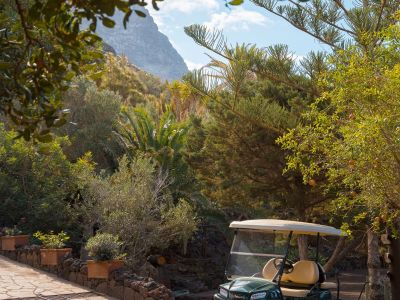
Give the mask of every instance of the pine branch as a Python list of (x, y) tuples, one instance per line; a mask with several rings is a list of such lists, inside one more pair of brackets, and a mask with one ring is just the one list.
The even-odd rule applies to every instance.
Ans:
[(217, 30), (209, 31), (206, 26), (202, 25), (194, 24), (184, 28), (185, 33), (195, 41), (199, 45), (205, 48), (226, 59), (231, 60), (224, 53), (227, 47), (226, 39), (221, 30)]
[(349, 16), (349, 12), (348, 11), (342, 3), (342, 1), (340, 0), (333, 0), (333, 1), (337, 6), (338, 7), (342, 10), (347, 17)]
[[(194, 25), (185, 27), (185, 33), (193, 39), (197, 44), (230, 61), (234, 61), (235, 59), (230, 52), (228, 46), (227, 48), (226, 39), (221, 31), (217, 30), (209, 31), (206, 26), (200, 25)], [(320, 94), (314, 89), (309, 89), (287, 77), (283, 78), (276, 74), (257, 69), (256, 67), (252, 67), (250, 71), (260, 75), (274, 82), (281, 83), (303, 92), (309, 93), (314, 96), (318, 96)]]
[(250, 0), (254, 3), (258, 6), (259, 6), (267, 10), (277, 16), (283, 19), (296, 28), (304, 32), (330, 47), (335, 50), (339, 50), (342, 48), (333, 43), (313, 32), (312, 32), (306, 28), (305, 27), (306, 23), (301, 25), (295, 22), (289, 17), (284, 15), (285, 7), (287, 8), (286, 9), (290, 8), (286, 6), (281, 6), (278, 7), (278, 11), (275, 11), (274, 6), (268, 3), (272, 0)]
[(377, 25), (376, 23), (375, 31), (378, 31), (381, 23), (383, 14), (384, 8), (386, 5), (386, 0), (382, 0), (381, 3), (381, 4), (378, 16)]
[(204, 90), (201, 86), (196, 85), (195, 81), (194, 84), (190, 81), (190, 77), (187, 77), (183, 80), (198, 93), (202, 96), (217, 103), (230, 111), (234, 114), (249, 122), (250, 123), (260, 127), (263, 128), (270, 130), (273, 132), (277, 133), (278, 135), (282, 135), (285, 131), (279, 128), (277, 128), (268, 125), (263, 122), (257, 122), (254, 118), (246, 116), (229, 105), (228, 105), (222, 101), (219, 100), (218, 97), (212, 95), (208, 92)]
[(350, 30), (333, 23), (326, 19), (319, 16), (306, 7), (292, 0), (288, 0), (288, 1), (296, 6), (300, 9), (305, 11), (306, 12), (314, 18), (319, 20), (327, 24), (328, 25), (333, 27), (337, 29), (338, 30), (348, 33), (348, 34), (355, 35), (356, 33)]

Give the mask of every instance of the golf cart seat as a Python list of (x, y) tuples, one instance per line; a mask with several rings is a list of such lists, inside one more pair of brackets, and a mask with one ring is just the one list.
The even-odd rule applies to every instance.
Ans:
[[(281, 279), (281, 290), (284, 296), (289, 297), (298, 297), (302, 298), (306, 297), (314, 286), (319, 283), (321, 289), (337, 289), (337, 284), (333, 282), (325, 282), (325, 277), (323, 268), (313, 261), (301, 260), (293, 264), (293, 272), (286, 274), (284, 273)], [(264, 267), (262, 274), (265, 279), (272, 281), (278, 271), (274, 264), (275, 257), (268, 261)], [(321, 272), (323, 276), (321, 277)]]
[[(281, 281), (281, 290), (283, 295), (287, 297), (295, 297), (304, 298), (310, 293), (311, 289), (319, 280), (319, 270), (317, 264), (313, 261), (301, 260), (293, 264), (293, 270), (291, 273), (283, 274)], [(277, 270), (274, 264), (274, 259), (270, 259), (266, 264), (263, 269), (262, 273), (264, 278), (268, 280), (272, 280), (277, 272)], [(289, 286), (293, 284), (297, 286)]]
[(313, 285), (317, 283), (319, 279), (319, 272), (318, 265), (313, 261), (301, 260), (293, 264), (293, 271), (287, 274), (283, 274), (282, 279), (283, 282), (290, 282), (303, 285)]
[[(299, 285), (303, 285), (306, 287), (314, 285), (318, 282), (319, 278), (319, 272), (317, 264), (313, 261), (301, 260), (293, 264), (293, 271), (289, 273), (282, 275), (281, 282), (282, 284), (287, 283), (294, 283)], [(263, 269), (262, 274), (264, 278), (268, 280), (272, 280), (278, 271), (274, 264), (274, 258), (267, 262)]]

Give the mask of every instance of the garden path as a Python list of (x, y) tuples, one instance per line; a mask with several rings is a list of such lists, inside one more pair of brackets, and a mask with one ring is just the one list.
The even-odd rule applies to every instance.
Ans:
[(59, 278), (52, 274), (18, 263), (0, 255), (0, 300), (5, 299), (22, 299), (26, 300), (43, 299), (61, 300), (70, 299), (77, 299), (81, 300), (85, 299), (96, 300), (115, 299), (110, 297), (101, 295), (92, 291), (89, 289)]

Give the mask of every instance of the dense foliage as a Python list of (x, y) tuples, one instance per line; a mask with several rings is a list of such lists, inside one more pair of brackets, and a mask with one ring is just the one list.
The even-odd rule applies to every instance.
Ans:
[(116, 127), (118, 122), (118, 118), (122, 105), (122, 99), (120, 95), (114, 92), (104, 89), (98, 88), (94, 82), (82, 77), (73, 81), (73, 85), (63, 97), (65, 106), (70, 108), (70, 112), (67, 117), (68, 123), (61, 127), (57, 132), (61, 135), (69, 136), (70, 143), (64, 147), (64, 150), (70, 160), (75, 161), (86, 153), (90, 152), (98, 170), (102, 169), (111, 170), (117, 167), (117, 157), (122, 154), (122, 148), (115, 142), (113, 131)]
[[(267, 215), (286, 218), (306, 220), (314, 216), (313, 210), (327, 199), (319, 194), (319, 190), (303, 184), (301, 174), (294, 172), (282, 175), (285, 165), (285, 153), (275, 141), (290, 128), (295, 127), (301, 112), (310, 100), (309, 94), (299, 90), (288, 84), (274, 82), (262, 75), (275, 73), (279, 76), (279, 70), (285, 70), (285, 76), (297, 84), (311, 80), (298, 74), (295, 62), (285, 46), (277, 46), (264, 49), (238, 45), (234, 48), (214, 49), (220, 56), (229, 58), (227, 63), (214, 59), (209, 64), (210, 69), (188, 75), (186, 79), (188, 84), (207, 101), (208, 117), (201, 120), (196, 117), (193, 121), (193, 127), (188, 138), (186, 156), (189, 163), (196, 172), (197, 177), (203, 185), (204, 194), (234, 215)], [(192, 27), (189, 31), (198, 37), (212, 35), (203, 28)], [(205, 39), (201, 43), (210, 48), (214, 46)]]
[(11, 226), (18, 223), (25, 232), (33, 232), (37, 230), (47, 231), (52, 230), (59, 231), (63, 229), (71, 229), (76, 226), (77, 212), (73, 210), (74, 200), (74, 195), (77, 191), (78, 181), (76, 174), (87, 167), (87, 162), (82, 160), (72, 164), (62, 151), (62, 145), (69, 142), (65, 139), (58, 139), (41, 147), (20, 139), (16, 139), (17, 133), (13, 131), (7, 131), (2, 124), (0, 130), (0, 199), (0, 211), (2, 225)]
[[(131, 265), (144, 262), (148, 254), (161, 253), (169, 247), (182, 246), (182, 255), (186, 255), (187, 245), (197, 228), (199, 217), (211, 221), (214, 214), (220, 218), (219, 222), (239, 218), (272, 217), (340, 224), (355, 236), (353, 241), (339, 240), (335, 258), (327, 262), (330, 267), (347, 251), (355, 246), (367, 226), (377, 231), (387, 229), (398, 236), (400, 163), (398, 121), (400, 92), (399, 88), (400, 68), (398, 1), (363, 1), (348, 8), (340, 1), (316, 0), (302, 2), (258, 0), (252, 2), (279, 16), (332, 48), (333, 53), (312, 53), (298, 61), (283, 44), (262, 48), (250, 45), (229, 46), (221, 31), (211, 31), (200, 25), (189, 26), (184, 30), (196, 42), (214, 54), (207, 66), (186, 75), (182, 81), (165, 83), (130, 64), (126, 58), (103, 52), (103, 45), (95, 34), (96, 22), (101, 21), (108, 27), (114, 27), (112, 17), (117, 9), (125, 13), (125, 24), (136, 5), (144, 5), (144, 1), (80, 1), (76, 3), (61, 1), (15, 1), (0, 3), (0, 105), (3, 121), (0, 126), (0, 227), (19, 225), (24, 232), (67, 232), (71, 237), (69, 243), (79, 249), (85, 243), (90, 256), (97, 260), (117, 259), (122, 251)], [(64, 235), (44, 235), (37, 233), (36, 237), (54, 247), (62, 247)], [(300, 257), (306, 258), (308, 243), (299, 237)], [(86, 18), (90, 26), (83, 30), (81, 25)], [(227, 5), (239, 5), (244, 1), (229, 1)]]
[(314, 177), (325, 176), (328, 180), (326, 188), (338, 190), (338, 199), (342, 201), (341, 207), (346, 208), (344, 214), (354, 213), (354, 207), (362, 205), (363, 209), (357, 209), (355, 216), (357, 222), (361, 219), (375, 220), (376, 230), (382, 225), (397, 223), (399, 215), (398, 179), (399, 155), (397, 148), (398, 136), (397, 119), (399, 103), (398, 79), (400, 58), (398, 54), (399, 27), (395, 26), (381, 33), (384, 43), (374, 49), (374, 56), (359, 51), (355, 48), (338, 54), (333, 62), (334, 67), (322, 80), (322, 84), (329, 84), (329, 89), (311, 107), (310, 111), (304, 115), (306, 122), (289, 133), (281, 140), (285, 148), (293, 150), (288, 162), (288, 168), (302, 170), (305, 182)]
[(194, 182), (189, 173), (188, 167), (182, 156), (182, 151), (186, 143), (186, 136), (189, 126), (186, 122), (176, 122), (175, 117), (169, 110), (161, 115), (159, 121), (154, 121), (144, 109), (138, 108), (132, 111), (124, 111), (122, 114), (123, 117), (118, 128), (118, 137), (131, 158), (135, 157), (139, 153), (143, 153), (147, 156), (153, 159), (159, 168), (161, 173), (166, 177), (169, 187), (175, 199), (190, 194), (191, 184)]
[[(124, 16), (123, 22), (125, 26), (133, 12), (142, 17), (146, 14), (136, 5), (145, 6), (147, 2), (140, 0), (129, 1), (125, 0), (81, 1), (76, 2), (62, 1), (40, 1), (7, 0), (0, 3), (0, 44), (2, 50), (0, 54), (0, 111), (8, 116), (18, 128), (19, 135), (29, 140), (32, 136), (43, 141), (50, 139), (49, 128), (64, 124), (66, 111), (62, 110), (61, 92), (67, 90), (73, 77), (77, 74), (86, 73), (97, 79), (101, 73), (98, 67), (102, 54), (98, 46), (101, 40), (95, 33), (97, 22), (101, 21), (104, 26), (113, 28), (115, 23), (111, 18), (117, 10), (123, 12)], [(90, 25), (85, 30), (82, 24), (83, 20), (88, 20)], [(157, 8), (156, 0), (152, 0), (153, 7)]]
[(175, 205), (169, 192), (167, 178), (161, 170), (157, 171), (150, 159), (138, 155), (129, 162), (126, 156), (119, 161), (119, 169), (109, 177), (96, 176), (87, 182), (87, 186), (82, 190), (82, 195), (85, 200), (85, 205), (89, 207), (86, 222), (94, 221), (99, 222), (101, 230), (119, 237), (122, 242), (126, 251), (128, 260), (132, 263), (143, 260), (152, 248), (162, 250), (166, 248), (174, 241), (186, 243), (188, 239), (196, 228), (196, 223), (193, 210), (183, 200)]

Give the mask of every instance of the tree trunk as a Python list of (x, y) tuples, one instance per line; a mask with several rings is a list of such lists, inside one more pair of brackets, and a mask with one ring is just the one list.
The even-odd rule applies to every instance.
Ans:
[(384, 287), (383, 276), (381, 266), (380, 256), (379, 249), (379, 240), (377, 234), (370, 229), (367, 230), (368, 245), (367, 243), (368, 253), (368, 259), (367, 263), (368, 271), (368, 286), (369, 296), (368, 300), (380, 300), (384, 299)]
[(299, 259), (302, 260), (308, 260), (308, 236), (304, 235), (299, 235), (297, 238), (298, 247), (299, 251)]
[[(307, 222), (306, 210), (305, 206), (304, 199), (306, 199), (306, 195), (304, 186), (302, 186), (300, 190), (297, 192), (298, 198), (297, 205), (297, 209), (299, 220), (303, 222)], [(308, 260), (308, 236), (306, 235), (298, 235), (297, 237), (297, 241), (299, 252), (299, 259), (302, 260)]]
[(341, 259), (344, 252), (345, 251), (342, 251), (345, 246), (346, 237), (345, 236), (341, 236), (338, 241), (336, 245), (335, 249), (331, 256), (324, 266), (325, 273), (326, 272), (330, 272), (333, 268), (336, 263)]
[[(398, 299), (400, 294), (400, 238), (393, 238), (395, 237), (391, 238), (391, 244), (389, 245), (390, 263), (389, 277), (390, 281), (392, 300)], [(400, 229), (400, 226), (397, 226), (398, 230)]]
[(342, 259), (348, 254), (350, 250), (355, 248), (358, 243), (360, 242), (360, 238), (355, 239), (348, 241), (346, 236), (341, 236), (338, 241), (336, 245), (335, 249), (331, 256), (324, 266), (325, 273), (326, 272), (330, 272), (336, 264), (338, 262)]

